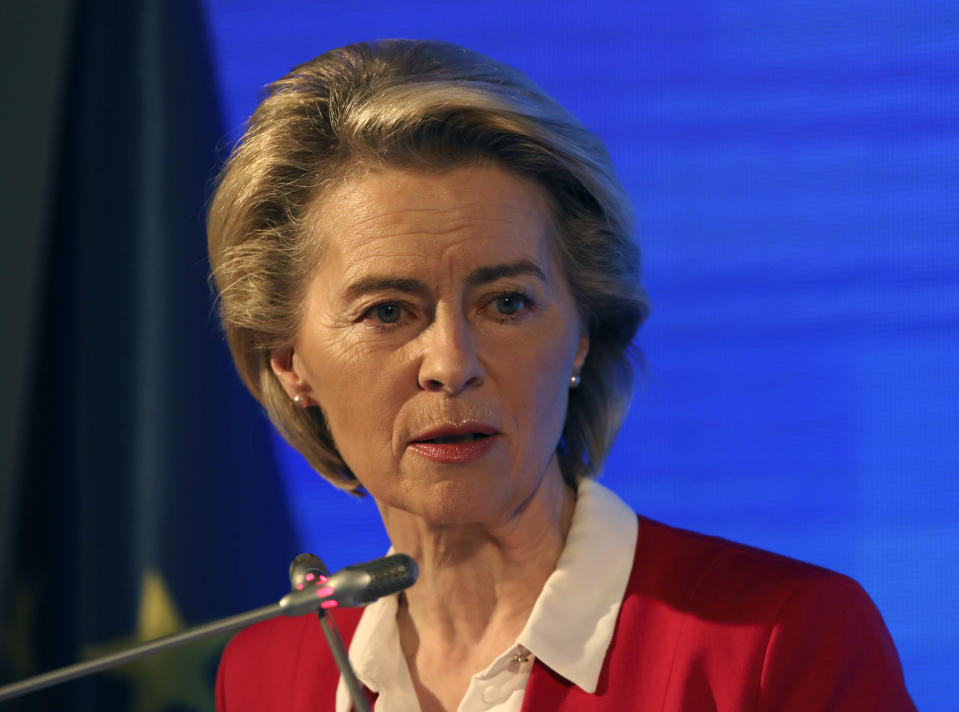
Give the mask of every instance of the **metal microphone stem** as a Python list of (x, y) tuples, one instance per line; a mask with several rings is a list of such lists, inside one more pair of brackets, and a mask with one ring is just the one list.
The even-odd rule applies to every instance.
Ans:
[(217, 635), (234, 631), (250, 625), (285, 613), (284, 608), (277, 604), (273, 604), (240, 614), (195, 627), (179, 633), (157, 639), (123, 651), (101, 657), (91, 661), (75, 664), (4, 686), (0, 688), (0, 701), (5, 700), (123, 664), (167, 649), (171, 649)]
[(320, 609), (317, 613), (319, 619), (330, 650), (350, 693), (355, 712), (370, 712), (371, 708), (367, 697), (355, 674), (349, 661), (347, 652), (332, 617), (328, 617), (325, 611)]

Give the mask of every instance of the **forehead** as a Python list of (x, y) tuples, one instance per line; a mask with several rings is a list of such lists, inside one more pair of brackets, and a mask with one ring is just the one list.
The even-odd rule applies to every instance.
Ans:
[(533, 181), (515, 176), (497, 166), (462, 166), (440, 173), (388, 168), (349, 178), (318, 203), (314, 213), (314, 233), (322, 247), (321, 263), (333, 264), (346, 275), (358, 269), (408, 262), (425, 257), (444, 257), (453, 268), (459, 260), (510, 257), (525, 257), (546, 263), (550, 261), (551, 227), (549, 202), (543, 189)]

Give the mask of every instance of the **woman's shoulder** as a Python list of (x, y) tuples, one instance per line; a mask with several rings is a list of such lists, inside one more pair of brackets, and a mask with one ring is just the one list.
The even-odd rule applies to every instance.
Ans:
[(769, 551), (717, 537), (679, 528), (649, 519), (640, 515), (636, 557), (637, 564), (652, 570), (668, 564), (661, 573), (690, 577), (708, 576), (713, 569), (742, 583), (755, 583), (754, 578), (770, 583), (784, 583), (802, 580), (838, 577), (842, 575), (828, 569)]
[(688, 611), (708, 620), (761, 624), (773, 624), (789, 611), (790, 605), (803, 599), (806, 610), (817, 604), (836, 616), (849, 607), (874, 609), (873, 604), (860, 585), (850, 577), (825, 568), (754, 547), (666, 525), (640, 516), (637, 546), (630, 586), (631, 591), (667, 602), (676, 611)]
[[(690, 694), (698, 694), (692, 680), (700, 680), (715, 698), (727, 700), (720, 708), (747, 709), (759, 698), (771, 709), (820, 709), (841, 698), (875, 705), (853, 706), (848, 709), (913, 710), (904, 686), (898, 655), (878, 610), (861, 586), (851, 578), (828, 569), (757, 548), (677, 528), (640, 517), (634, 566), (623, 602), (617, 635), (621, 655), (619, 675), (639, 663), (653, 679), (659, 670), (661, 687), (683, 710)], [(687, 680), (687, 688), (675, 688), (676, 680)]]

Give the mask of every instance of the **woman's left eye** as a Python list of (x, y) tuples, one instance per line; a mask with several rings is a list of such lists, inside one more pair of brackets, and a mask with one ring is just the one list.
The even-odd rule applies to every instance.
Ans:
[(496, 296), (493, 300), (493, 304), (500, 315), (508, 316), (512, 316), (517, 314), (529, 305), (529, 301), (524, 295), (516, 293), (505, 293)]

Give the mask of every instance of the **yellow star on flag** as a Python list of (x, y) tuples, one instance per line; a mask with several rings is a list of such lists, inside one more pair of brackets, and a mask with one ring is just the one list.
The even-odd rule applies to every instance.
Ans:
[[(118, 667), (111, 672), (128, 680), (133, 687), (132, 712), (163, 712), (172, 705), (200, 712), (212, 712), (214, 708), (214, 695), (211, 677), (213, 662), (228, 638), (224, 635), (200, 641), (183, 647), (149, 656)], [(95, 657), (181, 631), (185, 625), (160, 571), (149, 568), (144, 573), (141, 586), (136, 635), (128, 639), (89, 647), (85, 651), (86, 657)]]

